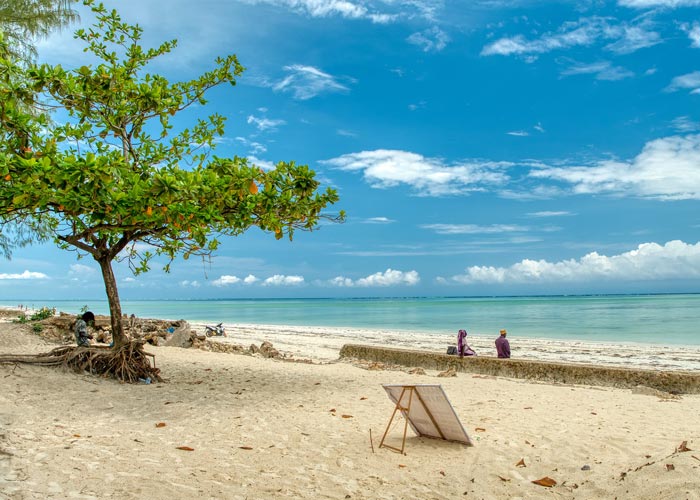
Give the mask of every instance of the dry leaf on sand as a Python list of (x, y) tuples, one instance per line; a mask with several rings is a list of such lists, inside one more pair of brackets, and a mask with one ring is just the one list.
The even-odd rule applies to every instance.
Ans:
[(521, 458), (519, 462), (517, 464), (516, 462), (516, 467), (526, 467), (526, 462), (525, 464), (524, 458)]
[(503, 477), (499, 475), (498, 474), (499, 479), (505, 482), (509, 482), (510, 480), (511, 479)]
[(687, 441), (683, 441), (679, 446), (678, 445), (677, 452), (685, 452), (690, 451), (692, 450), (687, 447)]
[(156, 429), (157, 428), (161, 428), (166, 426), (166, 423), (163, 422), (159, 422), (155, 424)]
[(348, 414), (344, 414), (343, 413), (342, 418), (353, 418), (353, 416)]
[(176, 448), (184, 451), (194, 451), (194, 449), (188, 446), (180, 446)]
[(545, 476), (545, 477), (532, 481), (532, 483), (542, 486), (547, 487), (552, 487), (556, 485), (558, 483), (553, 479)]
[(253, 447), (249, 446), (241, 446), (238, 448), (245, 450), (253, 450)]

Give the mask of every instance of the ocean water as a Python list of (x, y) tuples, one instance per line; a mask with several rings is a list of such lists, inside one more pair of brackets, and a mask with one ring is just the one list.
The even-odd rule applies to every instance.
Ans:
[[(184, 319), (192, 323), (224, 323), (231, 328), (241, 325), (281, 325), (299, 327), (326, 327), (346, 329), (391, 331), (395, 337), (412, 334), (445, 335), (445, 340), (454, 338), (458, 329), (466, 329), (470, 335), (494, 339), (502, 328), (508, 329), (509, 338), (560, 340), (564, 341), (630, 343), (696, 347), (700, 346), (700, 294), (679, 295), (617, 295), (583, 296), (491, 297), (312, 299), (290, 299), (131, 301), (122, 301), (122, 312), (144, 318)], [(60, 311), (77, 314), (84, 305), (97, 314), (108, 314), (107, 301), (81, 300), (77, 301), (53, 301), (22, 303), (32, 308), (53, 307)], [(22, 301), (12, 302), (5, 301), (0, 305), (16, 306)]]

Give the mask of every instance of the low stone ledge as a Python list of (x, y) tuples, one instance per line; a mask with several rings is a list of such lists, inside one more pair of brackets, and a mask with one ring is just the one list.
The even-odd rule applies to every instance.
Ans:
[(431, 352), (351, 344), (345, 344), (340, 351), (340, 358), (352, 358), (405, 366), (418, 367), (443, 371), (452, 368), (459, 372), (463, 372), (568, 384), (576, 384), (630, 388), (645, 386), (661, 391), (677, 394), (700, 394), (700, 373), (684, 371), (659, 371), (643, 369), (616, 367), (606, 367), (593, 365), (512, 359), (502, 359), (479, 356), (461, 358), (457, 356)]

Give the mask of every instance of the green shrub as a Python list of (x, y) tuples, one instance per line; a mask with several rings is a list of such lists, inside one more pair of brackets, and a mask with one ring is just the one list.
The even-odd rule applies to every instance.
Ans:
[(54, 316), (56, 312), (55, 308), (42, 307), (42, 308), (35, 312), (30, 318), (31, 321), (38, 321), (49, 318)]
[(33, 324), (32, 328), (35, 333), (39, 333), (42, 332), (43, 328), (43, 325), (39, 323), (34, 323), (36, 324)]
[(25, 314), (23, 313), (21, 313), (17, 318), (17, 319), (12, 321), (15, 323), (18, 323), (23, 324), (27, 323), (29, 321)]

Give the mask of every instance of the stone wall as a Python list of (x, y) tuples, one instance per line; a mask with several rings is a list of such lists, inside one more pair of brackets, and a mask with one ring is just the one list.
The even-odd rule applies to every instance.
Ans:
[(460, 358), (456, 356), (432, 352), (347, 344), (340, 351), (340, 358), (350, 358), (444, 371), (452, 367), (459, 372), (463, 372), (542, 381), (569, 384), (578, 384), (632, 388), (643, 386), (675, 394), (700, 393), (700, 373), (679, 371), (660, 371), (578, 364), (569, 364), (540, 361), (509, 359), (502, 359), (481, 356)]

